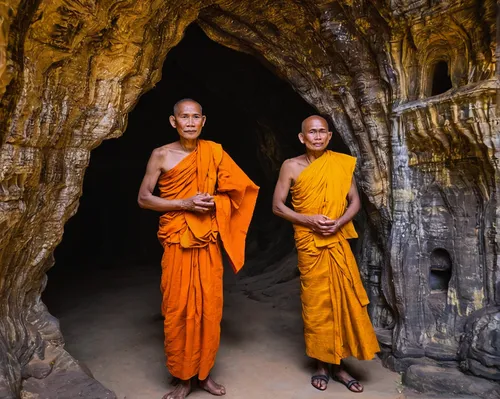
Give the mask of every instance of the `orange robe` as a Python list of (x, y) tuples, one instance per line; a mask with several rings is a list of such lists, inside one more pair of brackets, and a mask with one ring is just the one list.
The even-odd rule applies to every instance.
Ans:
[[(361, 360), (372, 359), (379, 348), (375, 333), (367, 312), (368, 298), (364, 289), (356, 263), (347, 239), (358, 237), (353, 225), (350, 221), (342, 227), (334, 236), (324, 237), (303, 226), (294, 225), (299, 268), (301, 277), (301, 292), (306, 350), (308, 356), (332, 364), (339, 364), (342, 358), (353, 356)], [(292, 204), (296, 212), (303, 214), (322, 214), (336, 220), (345, 212), (347, 205), (347, 195), (351, 185), (356, 159), (347, 155), (328, 151), (302, 171), (292, 188)]]
[(196, 375), (201, 379), (205, 379), (213, 366), (219, 345), (223, 302), (223, 266), (219, 237), (222, 242), (235, 272), (243, 267), (246, 235), (252, 216), (258, 192), (258, 188), (223, 150), (220, 145), (209, 141), (199, 140), (197, 148), (172, 169), (160, 176), (159, 181), (160, 197), (168, 199), (188, 198), (199, 192), (209, 193), (215, 197), (216, 211), (211, 214), (204, 214), (181, 211), (167, 212), (161, 216), (158, 237), (163, 246), (161, 289), (163, 297), (162, 312), (164, 316), (165, 348), (169, 372), (175, 377), (186, 380)]

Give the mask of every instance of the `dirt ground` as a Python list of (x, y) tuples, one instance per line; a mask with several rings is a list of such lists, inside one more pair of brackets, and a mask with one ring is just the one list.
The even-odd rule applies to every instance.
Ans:
[[(122, 269), (111, 268), (77, 277), (63, 279), (65, 283), (50, 282), (46, 300), (52, 313), (60, 319), (62, 330), (66, 340), (66, 349), (76, 358), (85, 363), (99, 381), (116, 393), (119, 399), (160, 399), (170, 388), (163, 350), (163, 322), (160, 312), (159, 267), (137, 267)], [(344, 399), (361, 397), (375, 399), (427, 398), (431, 396), (402, 391), (401, 376), (384, 368), (378, 360), (363, 362), (353, 360), (348, 362), (352, 374), (359, 378), (366, 388), (363, 394), (352, 393), (339, 383), (331, 381), (326, 392), (317, 391), (309, 384), (313, 363), (305, 356), (300, 312), (278, 309), (270, 303), (262, 303), (248, 298), (240, 292), (226, 293), (221, 342), (216, 364), (212, 374), (215, 380), (225, 385), (227, 390), (226, 398), (237, 399), (300, 399), (328, 397)], [(194, 399), (211, 397), (207, 392), (196, 389), (189, 397)], [(226, 273), (227, 280), (232, 280), (231, 274)]]

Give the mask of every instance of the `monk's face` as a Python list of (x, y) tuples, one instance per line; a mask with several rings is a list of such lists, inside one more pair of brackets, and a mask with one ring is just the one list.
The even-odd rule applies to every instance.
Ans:
[(307, 150), (314, 151), (324, 151), (327, 147), (330, 141), (332, 136), (332, 132), (328, 130), (328, 123), (322, 118), (312, 117), (305, 120), (303, 124), (303, 128), (301, 133), (299, 133), (299, 139), (301, 143), (305, 145)]
[(185, 139), (193, 140), (198, 138), (207, 118), (202, 113), (200, 105), (195, 102), (185, 101), (178, 105), (175, 115), (170, 116), (170, 123), (177, 131), (180, 136)]

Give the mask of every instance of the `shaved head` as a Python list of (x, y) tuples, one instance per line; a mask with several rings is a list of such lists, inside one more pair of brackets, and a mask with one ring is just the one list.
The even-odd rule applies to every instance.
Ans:
[(185, 98), (176, 102), (173, 108), (173, 115), (176, 115), (179, 109), (179, 106), (187, 102), (191, 102), (198, 105), (200, 109), (200, 113), (202, 113), (202, 106), (196, 101), (190, 98)]
[(313, 115), (311, 116), (310, 116), (304, 120), (303, 121), (301, 127), (301, 132), (304, 133), (306, 132), (306, 128), (308, 123), (314, 120), (318, 120), (322, 122), (325, 126), (328, 131), (328, 123), (325, 118), (322, 117), (318, 115)]
[(329, 129), (328, 123), (326, 119), (318, 115), (312, 115), (304, 120), (302, 123), (301, 131), (298, 135), (300, 142), (306, 146), (306, 151), (317, 153), (325, 151), (332, 137), (332, 133)]

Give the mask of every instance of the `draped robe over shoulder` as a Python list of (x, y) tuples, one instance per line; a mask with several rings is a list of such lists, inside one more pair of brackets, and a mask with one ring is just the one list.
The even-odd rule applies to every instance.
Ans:
[[(299, 268), (301, 277), (301, 292), (306, 350), (308, 356), (332, 364), (339, 364), (341, 359), (352, 356), (362, 360), (372, 359), (379, 350), (378, 343), (366, 307), (369, 301), (362, 283), (356, 262), (347, 239), (356, 238), (357, 234), (352, 223), (348, 221), (335, 235), (327, 237), (317, 234), (307, 227), (294, 225)], [(332, 219), (337, 219), (344, 214), (347, 206), (347, 196), (351, 185), (356, 159), (348, 155), (327, 151), (303, 170), (292, 187), (292, 204), (296, 212), (309, 215), (322, 214)]]
[(245, 239), (257, 198), (258, 188), (223, 150), (219, 144), (199, 139), (197, 148), (172, 169), (160, 176), (158, 183), (161, 197), (167, 199), (185, 199), (202, 192), (215, 196), (216, 212), (205, 214), (182, 211), (167, 212), (161, 216), (158, 237), (163, 246), (161, 289), (163, 297), (162, 312), (164, 317), (165, 349), (169, 372), (175, 377), (186, 380), (196, 375), (201, 379), (205, 379), (213, 366), (219, 345), (223, 302), (222, 274), (223, 268), (219, 237), (222, 242), (235, 272), (239, 271), (244, 264)]

